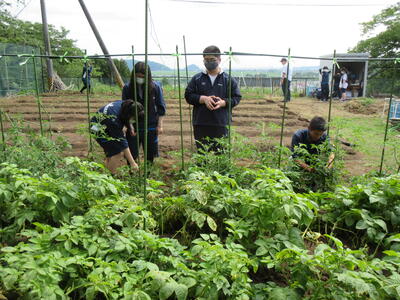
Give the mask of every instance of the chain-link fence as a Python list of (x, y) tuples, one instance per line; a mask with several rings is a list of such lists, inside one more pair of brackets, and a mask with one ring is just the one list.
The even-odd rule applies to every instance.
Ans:
[(0, 43), (0, 96), (6, 96), (24, 92), (28, 93), (30, 92), (34, 93), (35, 88), (34, 60), (36, 64), (36, 76), (40, 92), (43, 92), (44, 88), (43, 70), (42, 59), (39, 58), (33, 59), (29, 57), (18, 57), (2, 56), (2, 54), (40, 54), (40, 49), (34, 47), (4, 43)]

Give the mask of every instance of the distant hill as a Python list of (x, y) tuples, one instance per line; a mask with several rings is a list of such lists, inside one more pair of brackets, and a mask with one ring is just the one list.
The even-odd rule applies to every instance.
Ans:
[[(152, 61), (148, 61), (150, 68), (153, 72), (162, 71), (174, 71), (174, 70), (163, 64)], [(191, 72), (200, 72), (201, 70), (197, 65), (193, 64), (192, 64), (188, 66), (188, 71)], [(132, 70), (132, 60), (130, 59), (128, 60), (126, 60), (126, 62), (128, 66), (129, 69)], [(185, 71), (185, 70), (184, 66), (183, 69), (181, 66), (181, 72)], [(135, 59), (135, 63), (137, 62)]]
[(188, 66), (188, 71), (191, 72), (200, 72), (201, 70), (197, 65), (193, 64), (189, 65)]
[[(148, 61), (148, 65), (149, 65), (151, 70), (154, 71), (172, 71), (172, 69), (168, 67), (163, 64), (157, 63), (158, 62)], [(130, 70), (132, 70), (132, 59), (128, 59), (130, 60), (126, 60), (126, 62)], [(137, 62), (139, 62), (135, 60), (135, 64)]]

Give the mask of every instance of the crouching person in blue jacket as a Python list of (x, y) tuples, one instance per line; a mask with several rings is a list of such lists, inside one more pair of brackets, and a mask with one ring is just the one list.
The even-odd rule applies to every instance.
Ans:
[[(163, 131), (163, 118), (166, 112), (166, 105), (163, 96), (163, 92), (160, 84), (152, 80), (152, 73), (148, 65), (148, 113), (147, 154), (147, 161), (152, 163), (155, 157), (158, 157), (158, 137)], [(122, 99), (135, 99), (135, 90), (136, 92), (136, 100), (144, 106), (145, 80), (145, 62), (137, 62), (134, 67), (135, 73), (132, 70), (130, 82), (123, 87), (122, 95)], [(137, 135), (128, 137), (128, 142), (130, 150), (135, 160), (138, 158), (139, 154), (138, 143), (137, 139), (139, 139), (139, 144), (144, 146), (144, 119), (140, 119), (137, 125), (135, 125), (135, 129), (138, 134)]]
[(125, 158), (132, 169), (139, 169), (133, 157), (128, 146), (127, 136), (131, 136), (135, 135), (134, 129), (131, 125), (134, 121), (136, 106), (140, 116), (143, 116), (143, 106), (139, 103), (137, 103), (132, 100), (124, 101), (120, 100), (108, 104), (98, 110), (98, 112), (91, 120), (91, 132), (96, 136), (96, 140), (103, 149), (106, 155), (105, 165), (113, 175), (119, 166), (121, 166), (121, 161)]
[(214, 139), (225, 137), (229, 134), (227, 128), (229, 115), (228, 113), (229, 105), (228, 100), (232, 108), (238, 105), (241, 99), (241, 95), (236, 81), (232, 77), (231, 82), (231, 99), (229, 101), (229, 76), (219, 66), (221, 62), (220, 49), (215, 46), (210, 46), (204, 49), (203, 54), (204, 63), (206, 70), (193, 76), (185, 91), (185, 98), (188, 104), (193, 105), (193, 115), (192, 119), (194, 136), (198, 150), (208, 149), (212, 151), (219, 152), (222, 150), (220, 145)]

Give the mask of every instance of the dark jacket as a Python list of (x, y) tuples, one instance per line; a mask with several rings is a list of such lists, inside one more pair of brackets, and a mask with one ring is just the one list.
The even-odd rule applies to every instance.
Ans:
[[(228, 125), (228, 120), (229, 96), (228, 92), (229, 86), (229, 75), (224, 72), (220, 73), (216, 78), (213, 86), (207, 73), (202, 72), (193, 76), (185, 91), (185, 98), (188, 104), (193, 105), (193, 125), (198, 126), (214, 126), (223, 127)], [(200, 96), (215, 96), (219, 97), (227, 102), (227, 106), (211, 112), (204, 104), (199, 104)], [(231, 83), (231, 106), (232, 108), (238, 105), (242, 97), (236, 81), (233, 77)]]
[(329, 85), (329, 79), (331, 71), (325, 72), (324, 72), (320, 69), (319, 71), (322, 77), (321, 80), (321, 85)]
[(82, 80), (85, 84), (90, 83), (92, 70), (93, 70), (93, 66), (92, 68), (91, 64), (87, 70), (86, 65), (84, 65), (82, 72)]
[(91, 120), (91, 130), (94, 132), (98, 132), (98, 125), (95, 123), (99, 123), (106, 126), (105, 131), (107, 136), (117, 140), (123, 145), (123, 149), (128, 147), (128, 143), (124, 134), (123, 129), (124, 125), (121, 120), (119, 116), (120, 116), (122, 104), (123, 100), (117, 100), (119, 101), (112, 102), (103, 107), (98, 110), (98, 113), (105, 115), (104, 118), (95, 115)]
[[(158, 82), (153, 81), (154, 87), (154, 92), (150, 99), (148, 99), (149, 103), (148, 118), (148, 125), (149, 129), (157, 127), (159, 116), (164, 116), (166, 112), (166, 105), (163, 96), (163, 92), (161, 86)], [(122, 94), (122, 100), (130, 99), (135, 100), (133, 93), (133, 89), (131, 87), (130, 83), (128, 83), (123, 87)], [(139, 95), (141, 93), (137, 92), (137, 101), (144, 105), (144, 97)], [(144, 120), (139, 120), (139, 128), (143, 128)], [(137, 87), (138, 90), (138, 84)]]
[[(314, 142), (310, 141), (309, 134), (309, 130), (307, 129), (302, 129), (297, 131), (296, 131), (292, 138), (291, 147), (291, 151), (294, 152), (296, 147), (301, 147), (299, 146), (304, 145), (305, 149), (307, 149), (308, 153), (313, 154), (318, 154), (318, 150), (314, 147), (311, 146), (314, 145), (318, 145), (322, 144), (327, 140), (327, 136), (325, 132), (319, 140)], [(297, 155), (293, 155), (294, 157)]]

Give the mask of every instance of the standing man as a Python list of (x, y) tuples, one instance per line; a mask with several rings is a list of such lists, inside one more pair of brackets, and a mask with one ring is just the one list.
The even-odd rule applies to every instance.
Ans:
[(289, 102), (291, 99), (290, 86), (292, 79), (293, 68), (290, 64), (288, 70), (288, 62), (287, 58), (282, 58), (281, 61), (283, 67), (282, 68), (280, 84), (281, 84), (284, 97), (284, 100), (281, 102)]
[(320, 68), (319, 70), (321, 77), (321, 101), (328, 101), (329, 97), (329, 78), (331, 71), (330, 72), (327, 66), (324, 66), (322, 70)]
[(229, 75), (224, 72), (220, 67), (221, 60), (220, 49), (216, 46), (209, 46), (203, 50), (203, 60), (206, 70), (193, 76), (185, 91), (185, 98), (188, 104), (193, 105), (193, 129), (197, 150), (203, 150), (206, 148), (212, 151), (221, 152), (220, 146), (214, 139), (227, 137), (228, 131), (227, 126), (229, 122), (229, 101), (232, 108), (239, 104), (241, 96), (236, 80), (231, 77), (231, 99), (229, 99)]
[(84, 93), (83, 92), (87, 87), (90, 94), (91, 86), (91, 75), (93, 68), (91, 64), (89, 63), (88, 63), (84, 65), (82, 73), (82, 78), (83, 86), (81, 90), (80, 89), (80, 93)]
[(348, 82), (348, 77), (347, 72), (348, 72), (346, 68), (344, 67), (342, 67), (341, 70), (341, 76), (339, 85), (341, 96), (340, 100), (342, 101), (346, 101), (347, 99), (346, 90), (347, 92)]

